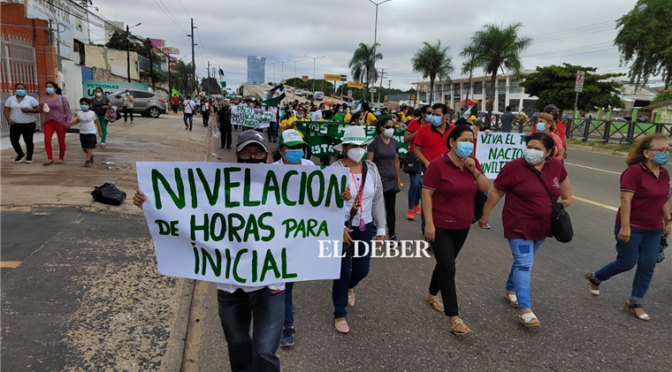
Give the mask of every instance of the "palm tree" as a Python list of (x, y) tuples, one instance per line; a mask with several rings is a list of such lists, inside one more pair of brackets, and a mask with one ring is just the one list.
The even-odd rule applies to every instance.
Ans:
[(472, 45), (467, 45), (462, 50), (459, 55), (465, 58), (465, 60), (462, 65), (461, 74), (464, 75), (469, 75), (469, 80), (468, 87), (465, 99), (465, 103), (469, 98), (469, 93), (472, 86), (473, 70), (477, 67), (475, 63), (476, 48)]
[(497, 80), (497, 74), (500, 69), (504, 72), (504, 68), (513, 72), (518, 78), (522, 70), (522, 63), (519, 55), (532, 44), (532, 38), (518, 35), (519, 30), (522, 26), (522, 23), (515, 23), (505, 27), (495, 24), (485, 25), (483, 29), (475, 32), (471, 39), (471, 44), (475, 49), (474, 65), (483, 68), (485, 74), (491, 74), (490, 95), (490, 99), (488, 107), (488, 113), (491, 114), (494, 106), (495, 90), (495, 84)]
[(452, 63), (452, 59), (449, 54), (450, 47), (442, 47), (439, 39), (435, 45), (424, 42), (423, 48), (417, 51), (411, 61), (413, 70), (422, 74), (424, 79), (429, 77), (430, 81), (430, 96), (429, 103), (431, 106), (434, 90), (434, 83), (437, 77), (441, 80), (445, 80), (450, 81), (450, 75), (454, 70)]
[(191, 75), (193, 71), (192, 63), (185, 64), (182, 60), (178, 60), (174, 71), (172, 72), (171, 77), (172, 80), (171, 85), (173, 87), (179, 87), (180, 92), (185, 93), (193, 92), (193, 89), (199, 85), (197, 81), (193, 79)]
[(349, 63), (349, 67), (354, 80), (360, 82), (366, 79), (366, 97), (368, 97), (369, 87), (371, 82), (375, 83), (378, 78), (378, 73), (375, 68), (375, 62), (383, 59), (383, 55), (376, 50), (380, 45), (378, 42), (370, 46), (363, 43), (360, 43), (358, 47), (355, 51), (352, 58)]

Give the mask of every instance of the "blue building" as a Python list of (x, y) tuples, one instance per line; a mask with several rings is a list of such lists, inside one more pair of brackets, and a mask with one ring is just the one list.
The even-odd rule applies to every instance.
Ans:
[(260, 84), (265, 83), (265, 71), (266, 57), (248, 56), (247, 59), (247, 83), (253, 83)]

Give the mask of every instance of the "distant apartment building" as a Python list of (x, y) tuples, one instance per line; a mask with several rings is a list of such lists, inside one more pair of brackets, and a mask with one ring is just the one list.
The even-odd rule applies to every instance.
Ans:
[(265, 82), (265, 71), (266, 57), (248, 56), (247, 59), (247, 82), (255, 84), (261, 84)]

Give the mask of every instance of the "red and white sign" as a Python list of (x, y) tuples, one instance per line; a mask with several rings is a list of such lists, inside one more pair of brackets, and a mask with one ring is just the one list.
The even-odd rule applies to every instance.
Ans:
[(578, 71), (576, 77), (575, 92), (582, 92), (585, 76), (585, 72), (583, 71)]
[(173, 47), (164, 46), (159, 48), (161, 51), (167, 54), (179, 54), (180, 52), (181, 51), (177, 48)]
[(303, 82), (307, 82), (309, 78), (308, 76), (302, 76), (302, 80)]

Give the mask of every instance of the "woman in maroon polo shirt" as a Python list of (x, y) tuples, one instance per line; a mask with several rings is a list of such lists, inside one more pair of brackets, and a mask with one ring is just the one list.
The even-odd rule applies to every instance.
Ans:
[(668, 196), (670, 185), (668, 171), (663, 167), (669, 160), (669, 145), (667, 136), (663, 134), (652, 134), (644, 137), (632, 150), (626, 161), (628, 168), (621, 174), (621, 204), (616, 217), (615, 228), (617, 259), (602, 268), (585, 276), (589, 281), (589, 290), (594, 296), (598, 296), (600, 283), (637, 266), (630, 298), (626, 303), (625, 310), (634, 313), (640, 320), (649, 321), (650, 317), (644, 311), (641, 304), (651, 282), (659, 251), (660, 237), (667, 238), (671, 231), (671, 216)]
[(437, 295), (440, 290), (446, 303), (445, 314), (449, 317), (450, 331), (457, 335), (468, 334), (470, 330), (459, 317), (455, 281), (455, 260), (467, 237), (473, 219), (474, 199), (477, 191), (486, 192), (489, 187), (489, 180), (485, 177), (478, 161), (472, 157), (474, 134), (469, 126), (461, 125), (452, 130), (447, 140), (448, 151), (431, 162), (424, 176), (422, 195), (423, 210), (426, 216), (425, 237), (431, 244), (437, 262), (432, 275), (427, 300), (439, 312), (442, 308)]
[(526, 327), (538, 327), (540, 323), (532, 310), (530, 291), (530, 275), (536, 254), (546, 237), (552, 237), (551, 221), (552, 207), (551, 201), (546, 190), (539, 179), (539, 175), (555, 199), (560, 197), (565, 208), (572, 203), (571, 185), (562, 161), (553, 158), (555, 143), (550, 135), (540, 132), (535, 132), (525, 137), (527, 147), (522, 158), (511, 161), (502, 168), (489, 193), (483, 216), (479, 222), (481, 229), (487, 224), (492, 210), (505, 194), (507, 195), (502, 212), (504, 235), (509, 242), (514, 260), (506, 285), (505, 295), (511, 306), (519, 308), (519, 322)]

